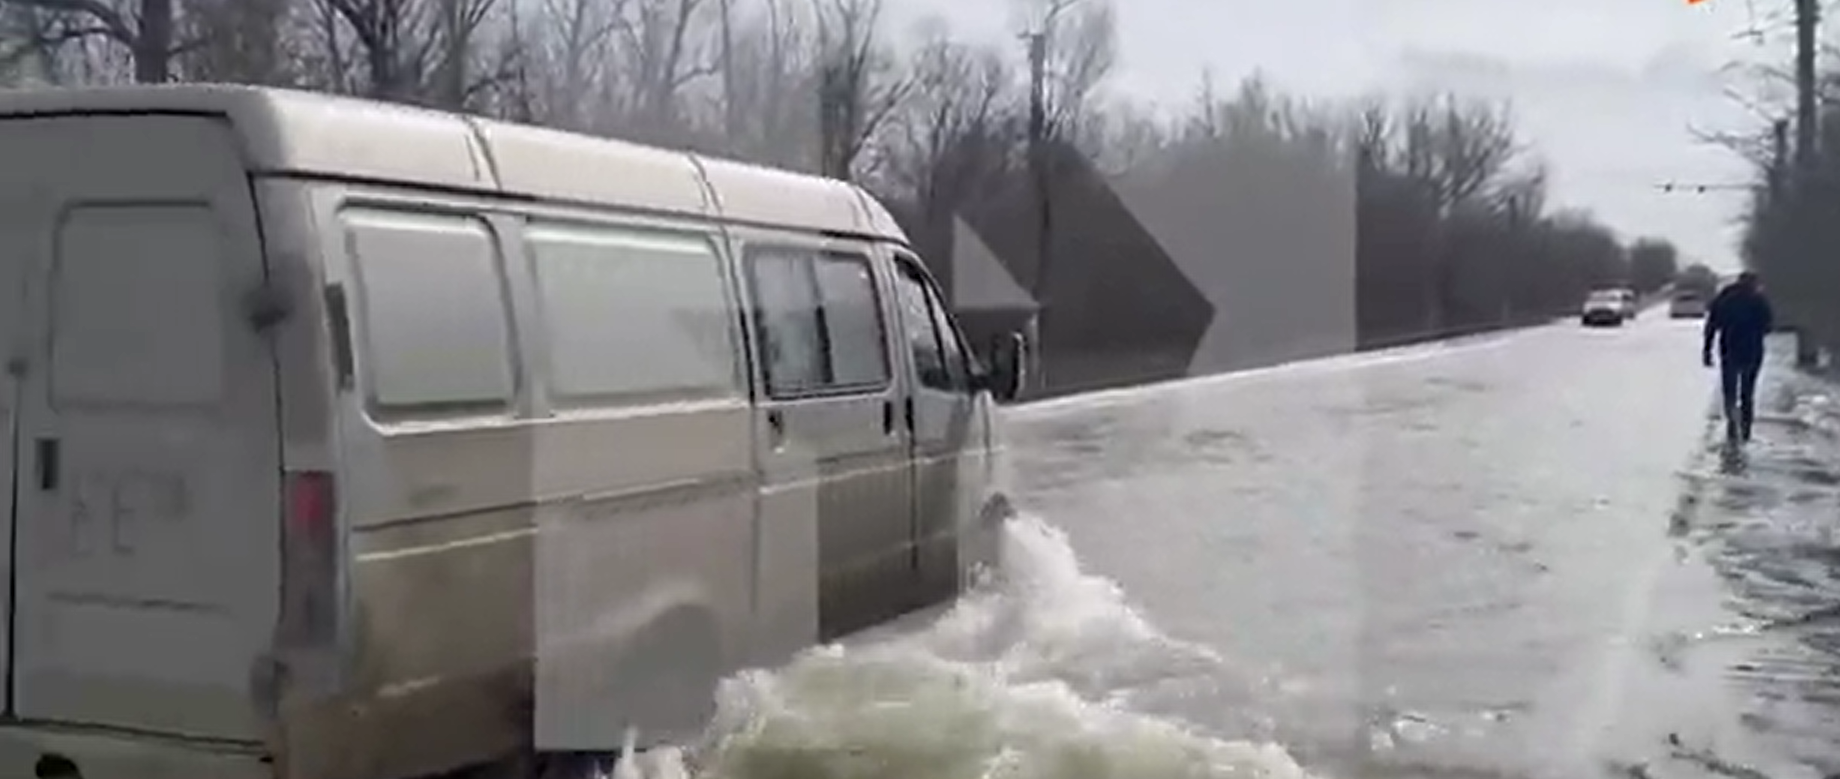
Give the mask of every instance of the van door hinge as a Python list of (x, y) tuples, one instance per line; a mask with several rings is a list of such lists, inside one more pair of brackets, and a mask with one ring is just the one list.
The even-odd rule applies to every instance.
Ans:
[(285, 682), (286, 665), (272, 653), (263, 653), (253, 660), (249, 669), (248, 690), (251, 701), (259, 713), (271, 722), (278, 721), (279, 717), (281, 692)]
[(245, 296), (244, 305), (245, 315), (252, 326), (259, 332), (265, 332), (277, 326), (288, 319), (292, 312), (291, 298), (282, 286), (271, 282), (264, 282), (252, 290)]

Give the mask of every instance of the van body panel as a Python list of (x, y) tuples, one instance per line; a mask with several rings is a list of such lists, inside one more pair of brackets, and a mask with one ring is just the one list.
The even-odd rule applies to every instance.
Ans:
[[(880, 253), (873, 244), (743, 227), (732, 229), (747, 293), (756, 361), (757, 417), (755, 440), (762, 481), (758, 522), (769, 532), (790, 532), (793, 538), (816, 534), (817, 640), (830, 640), (886, 620), (911, 608), (915, 577), (911, 552), (911, 476), (907, 464), (908, 439), (901, 412), (906, 391), (882, 279), (886, 277)], [(780, 391), (773, 374), (777, 351), (831, 349), (829, 361), (841, 359), (835, 352), (842, 341), (814, 331), (803, 337), (789, 335), (813, 310), (822, 310), (826, 293), (821, 277), (839, 285), (856, 279), (852, 318), (863, 324), (849, 345), (858, 354), (869, 348), (879, 349), (880, 375), (867, 381)], [(781, 562), (797, 559), (797, 551), (775, 542), (768, 551)], [(781, 594), (796, 592), (797, 586), (787, 581), (762, 592)], [(813, 300), (782, 303), (777, 298), (808, 294)], [(852, 372), (867, 372), (867, 361), (858, 359)], [(784, 603), (768, 602), (767, 612), (783, 611)], [(800, 527), (806, 516), (816, 519), (813, 527)], [(772, 565), (765, 565), (762, 575), (773, 576)], [(802, 271), (767, 270), (798, 266)]]
[(22, 719), (98, 724), (223, 739), (256, 740), (265, 735), (262, 714), (252, 702), (251, 683), (264, 661), (276, 612), (279, 480), (274, 355), (247, 316), (246, 301), (264, 282), (263, 256), (249, 186), (229, 124), (201, 117), (10, 118), (0, 122), (0, 168), (7, 171), (6, 186), (30, 190), (35, 206), (7, 229), (16, 261), (24, 264), (25, 370), (14, 386), (20, 405), (14, 465), (34, 470), (32, 489), (17, 491), (12, 673), (11, 711)]
[(275, 779), (275, 769), (254, 749), (215, 744), (190, 742), (154, 736), (36, 724), (32, 726), (0, 725), (0, 777), (32, 777), (42, 754), (61, 754), (81, 767), (83, 779)]
[(907, 246), (910, 242), (908, 236), (887, 208), (874, 198), (868, 191), (858, 187), (856, 192), (869, 233), (882, 241), (895, 246)]
[(479, 132), (490, 146), (502, 189), (508, 192), (640, 210), (708, 217), (714, 213), (714, 205), (709, 203), (695, 161), (687, 155), (617, 140), (579, 135), (551, 129), (479, 120)]
[[(738, 382), (730, 399), (582, 404), (559, 396), (542, 369), (552, 364), (534, 235), (558, 223), (579, 232), (666, 229), (656, 219), (610, 220), (523, 204), (475, 203), (460, 197), (404, 199), (398, 194), (324, 184), (315, 198), (324, 229), (347, 238), (327, 242), (326, 279), (351, 286), (356, 380), (340, 408), (344, 458), (341, 479), (350, 538), (354, 648), (352, 688), (367, 691), (369, 727), (427, 734), (369, 743), (370, 755), (314, 770), (354, 776), (395, 776), (406, 770), (436, 771), (490, 756), (520, 742), (551, 749), (603, 749), (619, 744), (629, 723), (650, 739), (674, 735), (650, 716), (669, 714), (670, 704), (609, 690), (633, 674), (616, 673), (624, 663), (656, 662), (626, 651), (670, 613), (698, 614), (711, 626), (705, 645), (673, 649), (678, 658), (706, 657), (692, 672), (709, 688), (745, 657), (751, 619), (754, 528), (753, 410)], [(369, 244), (352, 230), (393, 229), (399, 215), (405, 232), (478, 229), (488, 236), (499, 289), (490, 305), (506, 317), (497, 345), (510, 360), (508, 397), (501, 406), (453, 415), (381, 409), (374, 362), (381, 357), (378, 331), (394, 313), (371, 310), (365, 297), (385, 275), (365, 273), (366, 247), (388, 247), (391, 263), (421, 250), (445, 264), (453, 245), (410, 239)], [(731, 289), (719, 298), (733, 320), (739, 372), (739, 319)], [(705, 233), (714, 252), (714, 230), (676, 225), (678, 233)], [(452, 298), (434, 291), (424, 305), (450, 305)]]
[(261, 220), (270, 289), (281, 308), (281, 315), (271, 330), (279, 374), (280, 418), (284, 469), (292, 471), (329, 470), (336, 466), (339, 443), (334, 426), (337, 380), (325, 300), (320, 257), (327, 249), (315, 224), (310, 185), (294, 180), (257, 177), (251, 182)]
[[(544, 750), (605, 750), (622, 743), (630, 726), (644, 744), (678, 742), (697, 736), (714, 702), (707, 692), (747, 658), (753, 605), (756, 477), (740, 290), (722, 232), (713, 221), (632, 212), (588, 214), (569, 209), (529, 206), (517, 209), (516, 262), (507, 280), (529, 292), (526, 357), (532, 369), (535, 492), (539, 499), (534, 552), (534, 746)], [(584, 298), (573, 288), (598, 286), (609, 296)], [(612, 395), (597, 394), (603, 382), (630, 387)]]
[(763, 166), (696, 155), (695, 159), (709, 185), (722, 218), (735, 222), (769, 228), (791, 228), (810, 232), (868, 235), (884, 239), (900, 236), (870, 232), (876, 227), (863, 210), (857, 188), (845, 182), (814, 177)]
[[(0, 346), (5, 347), (5, 391), (0, 393), (0, 435), (0, 494), (7, 512), (0, 515), (0, 571), (4, 572), (0, 593), (10, 605), (15, 597), (16, 562), (14, 505), (23, 442), (18, 425), (18, 410), (24, 383), (40, 350), (35, 333), (43, 329), (36, 322), (41, 305), (31, 305), (31, 291), (43, 282), (27, 283), (50, 250), (49, 225), (55, 220), (56, 206), (42, 184), (27, 178), (9, 179), (0, 182), (0, 237), (10, 242), (10, 250), (0, 257), (0, 288), (11, 296), (0, 309)], [(10, 612), (0, 622), (0, 670), (8, 681), (0, 683), (0, 710), (13, 714), (11, 683), (14, 624)], [(0, 148), (0, 161), (7, 161), (24, 150)]]
[[(474, 251), (453, 258), (506, 266), (499, 227), (467, 196), (420, 194), (328, 183), (298, 182), (317, 240), (321, 289), (337, 289), (346, 305), (346, 342), (320, 351), (327, 366), (341, 348), (349, 356), (352, 374), (345, 384), (328, 386), (344, 552), (343, 622), (347, 625), (340, 686), (332, 697), (303, 697), (286, 720), (288, 777), (390, 779), (449, 770), (487, 760), (528, 741), (528, 713), (516, 709), (529, 691), (532, 528), (535, 510), (530, 424), (514, 416), (527, 399), (520, 394), (493, 411), (431, 419), (398, 413), (375, 419), (372, 325), (385, 298), (368, 295), (383, 276), (365, 273), (359, 253), (385, 246), (404, 262), (428, 262), (430, 251)], [(495, 320), (507, 350), (517, 329), (509, 302), (501, 298), (476, 315)], [(430, 283), (426, 305), (455, 305)], [(523, 386), (523, 376), (509, 375), (511, 385)], [(331, 339), (329, 321), (317, 323)]]
[[(647, 744), (695, 738), (710, 700), (677, 700), (641, 682), (673, 679), (689, 689), (710, 690), (745, 658), (753, 603), (754, 503), (756, 485), (752, 469), (752, 410), (744, 401), (586, 422), (557, 422), (538, 428), (539, 482), (565, 498), (545, 502), (538, 519), (535, 556), (536, 708), (535, 736), (541, 749), (594, 750), (621, 743), (629, 726), (637, 729)], [(682, 612), (695, 626), (664, 625), (671, 613)], [(609, 447), (606, 441), (650, 441), (645, 446)]]
[(504, 755), (528, 749), (529, 713), (517, 704), (528, 700), (529, 668), (523, 665), (488, 674), (448, 677), (380, 690), (352, 691), (340, 703), (319, 702), (291, 711), (287, 751), (277, 759), (276, 779), (420, 779), (497, 760)]
[[(254, 174), (311, 174), (373, 180), (405, 180), (428, 186), (496, 191), (484, 148), (466, 121), (458, 116), (404, 105), (300, 91), (221, 84), (178, 84), (156, 86), (110, 86), (8, 90), (0, 102), (0, 114), (18, 117), (70, 115), (155, 114), (226, 117), (237, 133), (244, 164)], [(351, 143), (352, 137), (363, 137), (366, 143)]]
[(960, 508), (958, 531), (956, 535), (958, 573), (961, 591), (977, 584), (980, 578), (997, 572), (1001, 567), (1004, 523), (1014, 517), (1014, 510), (1005, 491), (1008, 481), (998, 470), (1001, 435), (996, 420), (997, 407), (991, 396), (987, 393), (978, 395), (973, 404), (975, 438), (959, 458), (958, 472), (961, 491), (957, 498)]
[[(971, 384), (972, 360), (960, 333), (946, 312), (944, 298), (918, 258), (903, 250), (892, 253), (902, 329), (906, 336), (910, 392), (905, 413), (912, 428), (909, 459), (913, 473), (913, 541), (921, 603), (932, 604), (955, 597), (960, 587), (959, 533), (975, 509), (967, 498), (977, 493), (980, 483), (966, 480), (964, 459), (982, 431), (977, 427), (976, 396)], [(919, 343), (931, 347), (944, 362), (945, 373), (935, 376), (922, 375)]]
[(912, 557), (909, 470), (904, 456), (905, 436), (883, 431), (888, 406), (896, 404), (893, 389), (871, 396), (803, 399), (763, 403), (762, 415), (782, 415), (778, 433), (771, 422), (762, 438), (783, 442), (762, 444), (766, 483), (761, 500), (763, 525), (771, 529), (793, 523), (800, 512), (815, 517), (818, 566), (818, 641), (829, 641), (881, 622), (910, 609), (914, 578)]

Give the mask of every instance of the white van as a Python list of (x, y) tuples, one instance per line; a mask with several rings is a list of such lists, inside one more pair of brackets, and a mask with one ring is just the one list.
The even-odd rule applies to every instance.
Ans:
[(548, 753), (616, 751), (630, 725), (647, 744), (689, 738), (701, 724), (718, 677), (955, 597), (974, 568), (991, 563), (1008, 502), (995, 486), (993, 401), (1016, 394), (1020, 338), (1001, 339), (987, 372), (971, 357), (937, 289), (885, 209), (850, 184), (577, 135), (354, 100), (244, 87), (180, 86), (0, 93), (0, 288), (13, 292), (0, 317), (9, 383), (0, 405), (11, 448), (0, 448), (7, 514), (0, 777), (349, 779), (536, 775)]

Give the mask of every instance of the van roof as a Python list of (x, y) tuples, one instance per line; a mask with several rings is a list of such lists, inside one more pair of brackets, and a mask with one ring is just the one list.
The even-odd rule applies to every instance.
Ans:
[(847, 182), (627, 142), (383, 102), (293, 90), (222, 84), (180, 84), (0, 91), (0, 117), (84, 114), (174, 113), (225, 116), (238, 135), (248, 167), (255, 173), (309, 175), (449, 188), (676, 213), (906, 242), (907, 238), (890, 213), (863, 189)]

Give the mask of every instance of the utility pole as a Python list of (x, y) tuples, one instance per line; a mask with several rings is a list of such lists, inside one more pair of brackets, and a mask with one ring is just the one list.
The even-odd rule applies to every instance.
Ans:
[(1773, 122), (1772, 131), (1772, 154), (1769, 173), (1769, 192), (1772, 208), (1782, 203), (1784, 195), (1789, 163), (1788, 136), (1788, 119), (1778, 119)]
[(1045, 30), (1024, 35), (1028, 45), (1030, 78), (1029, 158), (1034, 187), (1037, 221), (1036, 227), (1037, 253), (1032, 296), (1037, 306), (1032, 327), (1035, 331), (1032, 351), (1036, 354), (1036, 374), (1043, 389), (1047, 387), (1045, 344), (1048, 331), (1046, 322), (1050, 304), (1049, 274), (1052, 256), (1051, 241), (1051, 212), (1050, 195), (1052, 182), (1050, 172), (1052, 153), (1049, 147), (1046, 84), (1048, 38)]
[[(1789, 200), (1791, 232), (1790, 256), (1785, 259), (1805, 270), (1812, 271), (1816, 262), (1809, 206), (1815, 183), (1819, 155), (1816, 65), (1819, 0), (1796, 0), (1796, 18), (1797, 44), (1795, 74), (1797, 96), (1795, 162), (1791, 180), (1791, 195)], [(1797, 330), (1796, 362), (1800, 367), (1811, 368), (1819, 363), (1819, 349), (1810, 322), (1802, 322)]]
[(1817, 82), (1816, 65), (1819, 12), (1818, 0), (1796, 0), (1797, 45), (1795, 71), (1797, 95), (1795, 159), (1798, 174), (1808, 174), (1813, 172), (1818, 150)]

